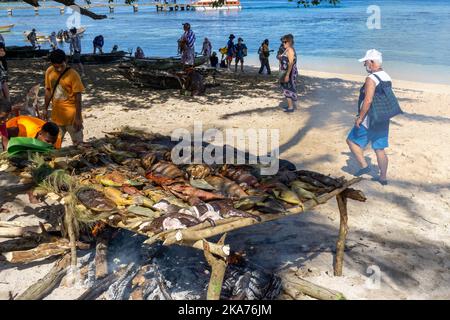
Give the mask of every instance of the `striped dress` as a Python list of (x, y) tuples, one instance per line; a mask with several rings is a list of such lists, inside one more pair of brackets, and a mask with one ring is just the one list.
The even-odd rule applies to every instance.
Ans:
[(180, 40), (184, 42), (186, 45), (183, 50), (181, 58), (181, 62), (184, 64), (189, 65), (194, 65), (195, 53), (195, 44), (196, 38), (194, 32), (191, 30), (185, 32)]

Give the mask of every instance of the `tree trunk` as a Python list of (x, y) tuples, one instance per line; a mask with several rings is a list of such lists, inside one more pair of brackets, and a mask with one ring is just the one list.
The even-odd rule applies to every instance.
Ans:
[(55, 264), (46, 276), (41, 279), (27, 289), (20, 295), (15, 300), (40, 300), (44, 298), (54, 290), (58, 285), (65, 274), (70, 262), (70, 255), (66, 254), (63, 258), (56, 262)]

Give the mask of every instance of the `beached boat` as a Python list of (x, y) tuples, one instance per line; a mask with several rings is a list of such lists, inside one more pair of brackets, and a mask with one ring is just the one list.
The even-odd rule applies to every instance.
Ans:
[[(115, 62), (119, 61), (124, 58), (126, 54), (129, 54), (127, 52), (123, 51), (116, 51), (118, 52), (99, 54), (82, 54), (81, 57), (81, 62), (85, 64), (106, 64)], [(70, 63), (72, 59), (70, 56), (69, 61)]]
[(51, 50), (45, 49), (35, 49), (34, 50), (32, 46), (10, 46), (6, 47), (6, 54), (8, 59), (18, 59), (37, 58), (44, 57), (48, 55), (50, 51)]
[(200, 11), (219, 10), (238, 10), (242, 8), (241, 4), (239, 0), (225, 0), (223, 5), (219, 6), (215, 6), (213, 5), (215, 1), (213, 0), (199, 0), (192, 3), (192, 8), (193, 6), (194, 10)]
[(175, 74), (164, 70), (148, 69), (144, 69), (128, 65), (129, 66), (121, 65), (119, 68), (119, 73), (123, 75), (128, 80), (136, 85), (156, 89), (182, 89), (181, 79)]
[(3, 33), (10, 32), (13, 27), (16, 25), (13, 24), (8, 25), (0, 26), (0, 33)]
[[(149, 57), (141, 59), (133, 58), (128, 58), (133, 65), (137, 67), (142, 68), (153, 70), (179, 70), (183, 68), (183, 64), (181, 62), (181, 57), (170, 57), (166, 58), (156, 57)], [(195, 66), (199, 66), (207, 62), (208, 58), (204, 56), (196, 56), (194, 64)]]

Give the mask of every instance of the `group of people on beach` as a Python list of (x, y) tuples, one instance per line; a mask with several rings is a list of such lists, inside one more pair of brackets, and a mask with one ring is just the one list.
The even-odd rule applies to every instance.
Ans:
[[(51, 65), (45, 72), (45, 100), (43, 120), (29, 115), (20, 115), (8, 120), (9, 116), (15, 109), (11, 107), (9, 94), (6, 82), (7, 78), (3, 59), (0, 64), (1, 97), (0, 104), (0, 129), (4, 149), (9, 138), (16, 136), (24, 136), (36, 138), (59, 147), (66, 133), (70, 135), (72, 142), (78, 144), (83, 142), (82, 96), (84, 89), (79, 73), (68, 65), (68, 60), (64, 50), (56, 49), (51, 52), (49, 57)], [(389, 125), (389, 118), (375, 122), (372, 114), (374, 100), (380, 101), (381, 95), (389, 95), (389, 89), (392, 85), (392, 80), (382, 67), (382, 54), (374, 49), (370, 49), (360, 61), (364, 63), (368, 75), (361, 89), (358, 104), (358, 111), (354, 125), (347, 137), (346, 141), (360, 168), (354, 175), (359, 176), (370, 173), (371, 168), (364, 157), (364, 149), (370, 142), (376, 154), (380, 175), (376, 180), (383, 185), (387, 185), (387, 178), (388, 158), (384, 149), (388, 147)], [(287, 102), (285, 112), (293, 112), (297, 107), (298, 98), (296, 84), (299, 73), (297, 67), (297, 56), (294, 46), (294, 38), (292, 34), (288, 34), (281, 37), (281, 44), (277, 52), (280, 74), (279, 83)], [(187, 67), (194, 67), (195, 51), (195, 35), (189, 23), (183, 23), (184, 32), (178, 42), (182, 62)], [(238, 38), (237, 44), (234, 43), (235, 36), (231, 33), (226, 48), (226, 62), (228, 69), (235, 58), (235, 72), (240, 61), (242, 71), (244, 58), (247, 54), (247, 49), (242, 38)], [(260, 74), (266, 69), (269, 75), (271, 72), (268, 60), (270, 55), (269, 42), (266, 38), (262, 43), (258, 51), (261, 63)], [(217, 57), (212, 50), (211, 42), (205, 37), (202, 48), (202, 54), (211, 58)], [(74, 35), (74, 41), (70, 43), (72, 56), (81, 53), (80, 39)], [(4, 42), (0, 42), (0, 60), (5, 56)], [(52, 104), (52, 113), (48, 116), (48, 109)], [(79, 59), (73, 59), (72, 63), (80, 63)], [(391, 92), (391, 101), (396, 99)], [(97, 38), (97, 46), (102, 46)], [(138, 53), (143, 55), (142, 49)]]

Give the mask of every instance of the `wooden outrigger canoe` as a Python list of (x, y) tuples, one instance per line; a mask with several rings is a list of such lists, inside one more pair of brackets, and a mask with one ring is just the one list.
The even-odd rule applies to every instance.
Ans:
[[(85, 64), (106, 64), (115, 62), (119, 61), (124, 58), (127, 53), (128, 52), (122, 51), (118, 51), (116, 52), (100, 54), (82, 54), (81, 57), (81, 62)], [(69, 57), (69, 62), (71, 62), (73, 57)]]
[(6, 47), (6, 54), (9, 60), (10, 59), (20, 59), (35, 58), (44, 57), (48, 55), (50, 51), (51, 50), (45, 49), (35, 49), (34, 50), (32, 46), (10, 46)]
[[(141, 59), (133, 58), (129, 58), (131, 63), (138, 68), (142, 68), (152, 70), (180, 70), (183, 68), (183, 64), (181, 62), (181, 57), (170, 57), (166, 58), (154, 57), (149, 57)], [(204, 56), (196, 56), (194, 64), (195, 66), (199, 66), (207, 62), (208, 58)]]

